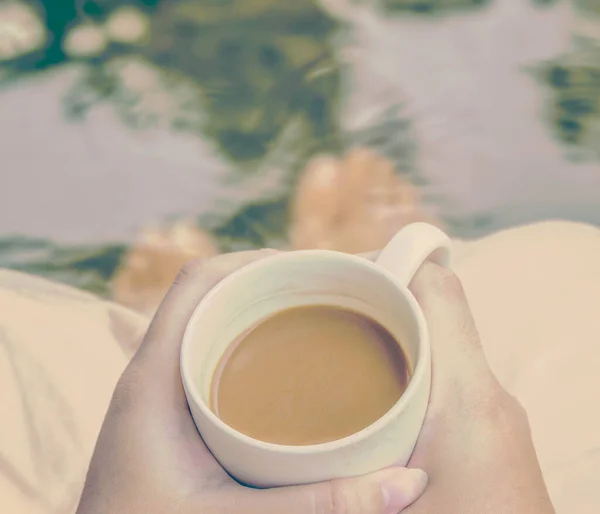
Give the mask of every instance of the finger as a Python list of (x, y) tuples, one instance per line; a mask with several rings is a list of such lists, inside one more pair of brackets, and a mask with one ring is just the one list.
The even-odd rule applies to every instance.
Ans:
[(163, 399), (168, 405), (184, 398), (180, 377), (179, 356), (181, 344), (186, 327), (196, 307), (205, 295), (223, 279), (235, 271), (250, 263), (275, 253), (275, 249), (225, 254), (203, 261), (194, 261), (183, 267), (161, 304), (153, 320), (136, 357), (139, 367), (153, 377), (151, 383), (156, 386), (153, 392), (153, 401), (160, 403)]
[(432, 351), (435, 382), (444, 384), (457, 379), (465, 380), (474, 376), (479, 377), (490, 374), (473, 317), (460, 281), (456, 275), (450, 270), (428, 261), (420, 269), (411, 283), (410, 288), (422, 308), (427, 322)]
[(288, 514), (397, 514), (416, 500), (423, 492), (427, 484), (427, 475), (421, 469), (391, 468), (362, 477), (337, 480), (310, 485), (264, 490), (243, 490), (235, 500), (240, 507), (231, 511), (247, 514), (263, 514), (271, 512), (284, 512)]

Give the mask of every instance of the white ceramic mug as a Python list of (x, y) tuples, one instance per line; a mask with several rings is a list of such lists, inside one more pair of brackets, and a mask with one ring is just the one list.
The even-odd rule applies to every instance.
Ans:
[[(382, 252), (375, 263), (364, 258), (332, 251), (312, 250), (277, 254), (247, 265), (225, 279), (206, 295), (197, 307), (186, 329), (181, 350), (181, 373), (189, 407), (200, 434), (213, 455), (232, 476), (242, 483), (258, 487), (270, 487), (310, 483), (337, 478), (361, 475), (394, 465), (406, 465), (414, 448), (427, 410), (431, 381), (431, 361), (427, 327), (421, 309), (408, 288), (408, 283), (427, 257), (446, 266), (449, 259), (450, 240), (442, 231), (426, 223), (415, 223), (402, 229)], [(209, 406), (211, 384), (214, 372), (227, 347), (239, 336), (262, 320), (284, 309), (310, 304), (339, 306), (362, 313), (385, 327), (401, 345), (411, 364), (413, 373), (405, 393), (383, 417), (361, 431), (339, 440), (308, 446), (290, 446), (271, 444), (254, 439), (229, 427), (212, 412)]]

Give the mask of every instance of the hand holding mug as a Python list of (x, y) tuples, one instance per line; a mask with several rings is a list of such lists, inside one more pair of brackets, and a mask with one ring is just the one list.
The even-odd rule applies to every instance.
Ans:
[[(77, 514), (140, 512), (151, 514), (172, 512), (218, 514), (288, 512), (292, 514), (394, 514), (408, 507), (407, 512), (428, 514), (444, 510), (447, 514), (524, 512), (543, 514), (552, 513), (523, 412), (494, 379), (486, 363), (461, 286), (451, 272), (433, 264), (424, 265), (411, 285), (429, 325), (433, 352), (433, 379), (430, 405), (409, 466), (426, 469), (431, 481), (424, 497), (409, 507), (425, 488), (425, 475), (418, 470), (394, 467), (355, 478), (336, 479), (316, 484), (260, 490), (243, 487), (229, 477), (202, 443), (187, 407), (177, 359), (183, 334), (194, 309), (209, 290), (230, 273), (272, 252), (254, 252), (223, 256), (186, 268), (168, 295), (150, 327), (144, 343), (119, 382), (99, 438)], [(414, 446), (410, 439), (396, 432), (396, 449), (407, 459)], [(364, 458), (359, 465), (381, 467), (381, 463)], [(405, 282), (414, 271), (403, 265)], [(385, 251), (381, 257), (384, 264), (392, 254)], [(319, 469), (306, 468), (307, 473), (322, 473)], [(415, 442), (421, 422), (414, 433)]]
[(403, 468), (388, 469), (361, 477), (335, 480), (317, 484), (264, 490), (251, 489), (240, 485), (229, 476), (212, 456), (199, 436), (187, 406), (180, 374), (179, 359), (181, 343), (186, 326), (196, 306), (217, 283), (241, 267), (278, 252), (263, 251), (222, 255), (204, 262), (192, 263), (184, 268), (159, 309), (140, 348), (118, 383), (99, 437), (77, 513), (82, 514), (281, 514), (396, 514), (416, 499), (426, 486), (426, 476), (422, 471)]
[(427, 415), (409, 465), (424, 469), (429, 477), (428, 487), (422, 497), (404, 512), (412, 514), (444, 513), (449, 514), (505, 514), (509, 513), (550, 514), (554, 513), (542, 475), (533, 444), (526, 414), (523, 408), (498, 382), (488, 366), (472, 315), (459, 280), (452, 272), (427, 262), (411, 283), (411, 289), (422, 308), (428, 323), (432, 349), (432, 388)]

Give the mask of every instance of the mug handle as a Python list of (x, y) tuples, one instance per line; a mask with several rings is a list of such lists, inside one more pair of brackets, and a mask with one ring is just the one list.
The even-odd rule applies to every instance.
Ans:
[(451, 240), (444, 232), (430, 224), (422, 222), (416, 222), (402, 228), (381, 251), (375, 263), (393, 274), (403, 285), (407, 287), (422, 264), (428, 259), (442, 266), (449, 267), (450, 259)]

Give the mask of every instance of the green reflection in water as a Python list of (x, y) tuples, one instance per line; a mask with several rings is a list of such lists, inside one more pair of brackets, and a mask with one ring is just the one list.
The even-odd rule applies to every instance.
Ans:
[(480, 8), (489, 5), (492, 0), (381, 0), (381, 4), (386, 11), (392, 13), (411, 13), (417, 15), (435, 15), (466, 11)]
[[(296, 0), (288, 2), (277, 0), (128, 0), (55, 0), (49, 2), (23, 1), (35, 8), (46, 27), (46, 45), (0, 65), (3, 76), (18, 77), (75, 61), (86, 66), (80, 81), (66, 96), (66, 115), (82, 118), (93, 105), (108, 101), (116, 106), (123, 121), (137, 129), (160, 122), (156, 116), (134, 109), (140, 100), (140, 91), (126, 91), (120, 65), (125, 58), (142, 60), (159, 72), (162, 86), (171, 96), (172, 107), (167, 115), (172, 128), (197, 133), (216, 142), (224, 158), (240, 163), (259, 160), (271, 149), (283, 129), (294, 119), (306, 124), (305, 139), (297, 144), (314, 150), (335, 149), (339, 146), (337, 111), (340, 89), (340, 71), (332, 41), (340, 25), (315, 0)], [(70, 31), (86, 23), (101, 27), (115, 10), (125, 4), (132, 5), (150, 17), (150, 34), (142, 43), (129, 45), (110, 41), (98, 55), (74, 57), (65, 52), (65, 43)], [(188, 96), (181, 96), (181, 84), (187, 88)]]
[(568, 156), (579, 160), (596, 159), (600, 158), (600, 47), (594, 42), (587, 42), (566, 55), (539, 67), (535, 72), (547, 89), (545, 117), (551, 124), (554, 134), (565, 146), (574, 151)]
[(165, 69), (194, 79), (199, 87), (201, 102), (207, 116), (204, 131), (206, 135), (217, 141), (222, 152), (234, 161), (257, 160), (265, 155), (284, 127), (294, 118), (300, 118), (309, 126), (308, 137), (314, 141), (304, 141), (303, 145), (313, 145), (322, 140), (324, 148), (335, 147), (337, 136), (337, 104), (340, 87), (340, 72), (331, 41), (339, 25), (312, 0), (282, 2), (278, 0), (232, 0), (217, 2), (203, 0), (199, 2), (181, 2), (164, 10), (157, 18), (147, 55)]

